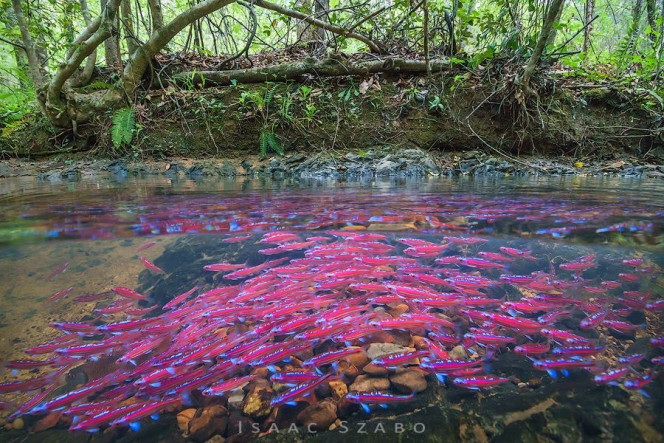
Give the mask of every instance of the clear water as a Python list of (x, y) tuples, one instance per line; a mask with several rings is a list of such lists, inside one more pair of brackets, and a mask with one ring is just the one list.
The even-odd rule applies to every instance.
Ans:
[[(578, 178), (394, 181), (355, 183), (188, 180), (174, 181), (159, 178), (116, 181), (102, 179), (55, 185), (22, 179), (0, 181), (0, 357), (4, 362), (57, 356), (54, 366), (0, 371), (0, 383), (45, 377), (58, 387), (42, 403), (111, 373), (112, 383), (66, 405), (64, 418), (54, 417), (47, 432), (60, 439), (71, 422), (66, 409), (86, 401), (94, 403), (105, 390), (132, 384), (152, 370), (140, 365), (164, 351), (165, 344), (136, 358), (138, 366), (114, 363), (124, 353), (155, 338), (136, 326), (134, 334), (119, 335), (119, 346), (83, 356), (60, 353), (29, 356), (24, 350), (64, 335), (50, 322), (72, 322), (96, 325), (143, 318), (142, 312), (128, 316), (126, 311), (160, 305), (145, 317), (169, 324), (160, 306), (195, 286), (200, 288), (180, 309), (213, 288), (230, 287), (231, 293), (200, 304), (177, 320), (178, 326), (159, 336), (186, 354), (209, 344), (218, 332), (208, 327), (198, 338), (180, 336), (187, 327), (208, 325), (214, 320), (200, 316), (206, 311), (241, 306), (251, 311), (225, 316), (218, 328), (237, 344), (249, 344), (258, 338), (250, 332), (275, 319), (264, 313), (299, 304), (277, 318), (283, 323), (298, 316), (320, 319), (283, 334), (266, 329), (266, 344), (296, 345), (295, 334), (341, 324), (335, 333), (305, 340), (312, 348), (292, 354), (303, 361), (353, 344), (367, 351), (373, 343), (387, 342), (427, 350), (420, 338), (437, 331), (459, 339), (457, 343), (435, 342), (454, 359), (480, 361), (478, 374), (460, 374), (431, 364), (447, 359), (431, 354), (399, 364), (399, 371), (423, 369), (428, 386), (412, 400), (404, 400), (394, 380), (385, 387), (387, 410), (372, 404), (368, 413), (347, 400), (336, 400), (338, 422), (328, 432), (310, 433), (298, 414), (315, 396), (320, 402), (332, 397), (327, 388), (297, 399), (297, 405), (279, 405), (280, 414), (251, 417), (256, 424), (241, 439), (284, 435), (323, 439), (419, 438), (452, 431), (459, 439), (524, 438), (548, 429), (553, 438), (608, 439), (638, 433), (645, 441), (661, 438), (662, 372), (656, 359), (664, 352), (649, 340), (663, 335), (660, 301), (663, 297), (664, 183), (631, 180)], [(283, 359), (264, 365), (245, 362), (224, 375), (220, 365), (229, 358), (219, 355), (174, 365), (183, 383), (219, 370), (222, 375), (183, 392), (131, 389), (105, 410), (118, 409), (134, 400), (148, 405), (177, 397), (182, 403), (164, 405), (165, 414), (156, 422), (141, 418), (142, 428), (135, 434), (123, 422), (104, 432), (112, 439), (156, 439), (155, 426), (165, 435), (179, 435), (174, 413), (186, 408), (204, 409), (210, 400), (199, 395), (202, 389), (249, 375), (256, 368), (286, 371)], [(206, 272), (202, 266), (224, 262), (252, 267), (280, 257), (284, 271), (257, 296), (227, 301), (248, 291), (273, 271), (263, 270), (236, 281), (224, 277), (228, 272)], [(508, 323), (499, 316), (537, 322), (545, 313), (565, 311), (557, 322), (544, 326), (587, 338), (586, 342), (574, 342)], [(46, 388), (0, 393), (4, 418)], [(590, 395), (583, 389), (592, 389), (595, 410), (587, 421), (570, 430), (565, 408), (580, 407)], [(48, 423), (36, 410), (25, 416), (24, 430), (0, 430), (0, 440), (31, 438), (25, 428), (40, 430)], [(94, 311), (129, 300), (108, 291), (113, 287), (128, 287), (147, 297), (111, 315)], [(408, 290), (454, 294), (455, 303), (439, 308)], [(516, 344), (549, 343), (552, 348), (546, 354), (525, 356), (513, 351)], [(501, 345), (476, 344), (463, 334), (485, 334), (507, 337), (511, 342)], [(233, 403), (224, 437), (238, 432), (238, 412), (246, 403)], [(553, 348), (602, 347), (591, 355), (553, 354)], [(364, 328), (380, 328), (383, 332), (345, 341), (339, 335)], [(436, 252), (407, 250), (414, 239), (445, 247)], [(295, 237), (271, 244), (260, 241), (275, 231), (291, 232)], [(620, 368), (629, 368), (611, 384), (592, 381)], [(349, 364), (341, 355), (333, 366), (320, 365), (321, 377)], [(113, 335), (95, 335), (61, 347), (103, 342)], [(329, 312), (349, 306), (362, 308), (329, 320)], [(456, 415), (439, 419), (441, 405), (455, 405)], [(551, 359), (565, 359), (570, 363), (547, 374)], [(357, 283), (384, 284), (386, 290), (354, 289)], [(384, 322), (393, 318), (415, 321), (400, 328)], [(595, 326), (579, 327), (595, 313), (602, 317)], [(513, 309), (508, 303), (544, 303), (542, 310), (520, 305)], [(484, 387), (488, 376), (503, 379), (496, 387)], [(509, 280), (512, 275), (532, 276), (532, 283)], [(165, 271), (147, 270), (139, 255)], [(454, 327), (441, 326), (426, 315), (451, 321)], [(76, 300), (84, 294), (105, 294), (92, 301)], [(352, 376), (345, 372), (341, 380), (353, 391)], [(402, 299), (376, 302), (370, 298), (388, 295)], [(595, 416), (628, 426), (592, 421)], [(384, 259), (396, 256), (412, 260), (407, 263)], [(592, 366), (577, 369), (575, 362), (592, 362)], [(366, 433), (357, 431), (363, 422), (371, 423)], [(643, 353), (626, 364), (617, 360)], [(633, 303), (620, 302), (625, 290)], [(67, 296), (52, 295), (71, 287)], [(289, 434), (290, 422), (301, 427)], [(156, 244), (136, 253), (148, 241)], [(365, 263), (363, 257), (386, 260)], [(251, 347), (232, 358), (249, 354)], [(568, 302), (550, 301), (563, 296)]]

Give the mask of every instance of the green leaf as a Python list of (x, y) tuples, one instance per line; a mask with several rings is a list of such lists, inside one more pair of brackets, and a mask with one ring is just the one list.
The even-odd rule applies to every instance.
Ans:
[(135, 127), (135, 111), (131, 108), (123, 108), (116, 111), (113, 117), (111, 132), (111, 139), (113, 144), (116, 149), (125, 144), (131, 143)]

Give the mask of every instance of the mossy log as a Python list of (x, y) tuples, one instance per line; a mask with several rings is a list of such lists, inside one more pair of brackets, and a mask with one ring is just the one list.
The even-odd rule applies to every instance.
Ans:
[[(329, 58), (322, 61), (307, 59), (299, 62), (282, 64), (271, 66), (245, 69), (221, 71), (191, 71), (178, 73), (173, 76), (176, 83), (192, 82), (200, 87), (218, 86), (229, 85), (234, 81), (238, 83), (259, 83), (267, 81), (281, 82), (300, 78), (306, 75), (321, 77), (348, 76), (363, 76), (374, 73), (408, 73), (413, 74), (426, 72), (426, 63), (422, 61), (402, 59), (386, 59), (364, 62), (351, 63), (341, 59)], [(431, 72), (438, 72), (446, 70), (452, 66), (452, 62), (448, 60), (432, 60), (430, 64)]]

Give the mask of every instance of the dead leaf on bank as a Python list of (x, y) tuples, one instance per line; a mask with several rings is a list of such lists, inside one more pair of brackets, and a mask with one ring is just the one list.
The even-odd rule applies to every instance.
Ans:
[(366, 79), (361, 82), (358, 88), (360, 94), (364, 95), (368, 91), (371, 86), (373, 82), (373, 78), (368, 78), (370, 79)]

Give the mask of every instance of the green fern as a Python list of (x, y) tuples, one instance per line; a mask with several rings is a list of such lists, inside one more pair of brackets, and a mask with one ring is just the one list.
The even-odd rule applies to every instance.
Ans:
[(268, 90), (265, 96), (264, 105), (266, 112), (268, 108), (273, 99), (275, 94), (278, 87), (278, 85), (274, 85), (270, 90)]
[(265, 131), (261, 131), (260, 134), (259, 140), (260, 156), (261, 159), (265, 158), (267, 154), (268, 144), (267, 139), (267, 135)]
[(18, 119), (6, 124), (2, 131), (2, 137), (10, 137), (13, 133), (21, 130), (28, 126), (31, 121), (33, 116), (31, 114), (27, 114)]
[(260, 158), (263, 159), (267, 156), (268, 150), (269, 149), (279, 155), (283, 155), (284, 151), (283, 146), (281, 142), (277, 137), (273, 131), (264, 129), (260, 131), (259, 140)]
[(132, 142), (135, 126), (135, 111), (131, 108), (123, 108), (116, 111), (113, 117), (111, 132), (112, 143), (116, 149), (124, 144), (128, 144)]
[(276, 136), (274, 132), (270, 132), (267, 137), (267, 142), (271, 149), (276, 153), (281, 156), (285, 153), (284, 152), (283, 146), (281, 142)]

